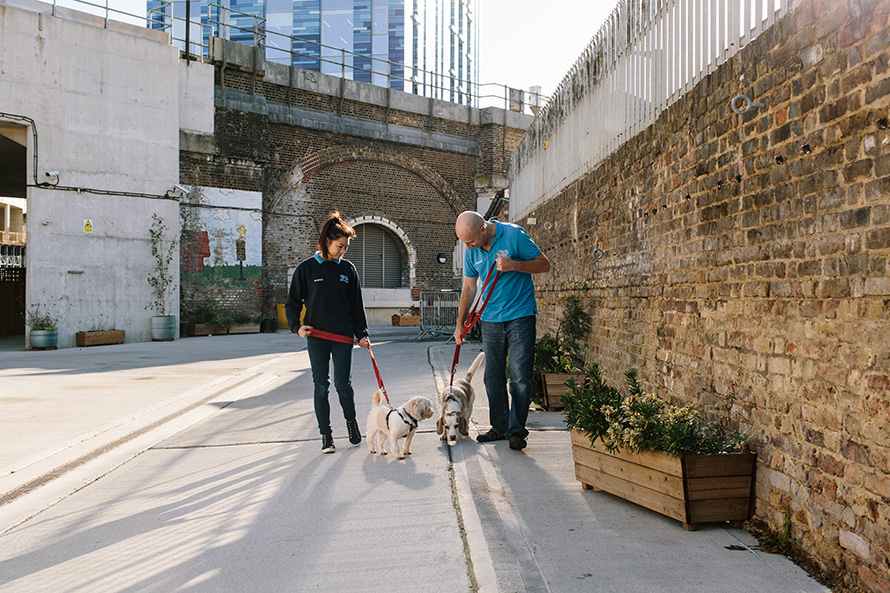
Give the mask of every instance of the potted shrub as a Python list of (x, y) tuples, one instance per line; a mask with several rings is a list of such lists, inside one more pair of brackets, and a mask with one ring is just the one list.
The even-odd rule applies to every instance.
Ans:
[(29, 328), (30, 345), (32, 349), (46, 350), (47, 349), (56, 349), (58, 342), (58, 321), (54, 315), (40, 305), (35, 305), (28, 312), (26, 316), (26, 324)]
[(566, 305), (555, 336), (545, 335), (537, 340), (535, 346), (535, 361), (534, 372), (536, 377), (537, 401), (546, 410), (562, 410), (561, 396), (568, 390), (568, 382), (572, 380), (576, 382), (583, 380), (583, 368), (586, 350), (584, 346), (590, 327), (590, 315), (582, 308), (580, 296), (570, 296), (566, 301)]
[(231, 324), (228, 328), (228, 334), (236, 334), (259, 333), (263, 318), (262, 314), (256, 315), (239, 314), (234, 316)]
[(585, 370), (585, 382), (571, 384), (571, 390), (563, 398), (566, 425), (570, 428), (576, 477), (585, 489), (602, 490), (680, 521), (686, 530), (695, 530), (699, 523), (728, 521), (738, 527), (753, 514), (756, 458), (743, 436), (730, 429), (729, 411), (731, 398), (726, 401), (719, 420), (708, 420), (695, 406), (672, 406), (653, 395), (643, 393), (633, 370), (627, 372), (627, 394), (602, 381), (598, 365), (592, 364)]
[(176, 315), (168, 315), (168, 300), (175, 291), (176, 287), (173, 281), (173, 271), (171, 267), (175, 252), (176, 240), (170, 239), (168, 247), (165, 239), (168, 229), (162, 218), (155, 212), (152, 216), (153, 222), (149, 231), (151, 252), (154, 262), (153, 268), (146, 281), (151, 285), (153, 300), (145, 309), (156, 311), (161, 314), (151, 318), (152, 341), (172, 341), (176, 335)]
[(102, 320), (100, 314), (100, 321), (95, 324), (88, 330), (75, 333), (76, 343), (78, 347), (85, 347), (97, 345), (123, 344), (125, 340), (125, 331), (106, 327), (106, 323)]
[(229, 333), (229, 329), (234, 323), (234, 318), (230, 315), (217, 309), (216, 305), (211, 300), (205, 300), (188, 309), (188, 334), (190, 337), (214, 335), (223, 335)]

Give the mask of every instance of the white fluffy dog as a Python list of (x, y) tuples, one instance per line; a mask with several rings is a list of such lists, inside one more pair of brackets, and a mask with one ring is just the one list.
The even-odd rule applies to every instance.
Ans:
[[(422, 396), (415, 396), (403, 405), (395, 409), (382, 403), (382, 392), (379, 388), (373, 395), (372, 403), (373, 407), (368, 415), (366, 435), (370, 453), (375, 454), (379, 448), (381, 456), (391, 451), (397, 459), (402, 459), (407, 455), (411, 454), (410, 446), (419, 422), (432, 417), (434, 410), (432, 401)], [(399, 442), (401, 438), (405, 439), (403, 447), (399, 448)]]
[(444, 389), (440, 397), (441, 413), (437, 423), (437, 432), (442, 440), (451, 443), (457, 442), (460, 437), (468, 435), (468, 424), (472, 413), (475, 396), (471, 383), (473, 376), (484, 358), (484, 353), (480, 353), (471, 365), (464, 378), (455, 380), (453, 385)]

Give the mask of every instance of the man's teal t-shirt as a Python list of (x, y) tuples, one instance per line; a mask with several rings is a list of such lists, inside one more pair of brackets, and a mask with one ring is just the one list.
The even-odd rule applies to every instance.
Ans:
[[(542, 252), (528, 236), (524, 229), (511, 223), (496, 222), (495, 238), (487, 252), (479, 248), (472, 247), (466, 251), (464, 265), (464, 275), (471, 278), (481, 276), (483, 283), (499, 254), (505, 255), (514, 260), (528, 261), (536, 258)], [(494, 291), (482, 315), (482, 320), (488, 322), (505, 322), (537, 314), (532, 275), (524, 272), (510, 271), (501, 273)], [(483, 299), (487, 296), (497, 270), (495, 269), (482, 297)]]

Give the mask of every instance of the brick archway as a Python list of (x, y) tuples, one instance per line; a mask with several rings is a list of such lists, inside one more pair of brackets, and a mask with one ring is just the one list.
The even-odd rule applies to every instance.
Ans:
[(442, 196), (448, 206), (456, 216), (465, 209), (464, 201), (450, 183), (434, 170), (423, 163), (409, 156), (397, 152), (368, 147), (349, 147), (335, 146), (309, 154), (296, 164), (285, 178), (285, 191), (308, 182), (310, 178), (324, 168), (349, 161), (361, 161), (386, 163), (411, 172), (420, 178)]

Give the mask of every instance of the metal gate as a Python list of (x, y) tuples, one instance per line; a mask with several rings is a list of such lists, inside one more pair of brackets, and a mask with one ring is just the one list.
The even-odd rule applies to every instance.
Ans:
[(420, 299), (420, 332), (415, 339), (420, 339), (424, 337), (437, 337), (443, 335), (451, 335), (455, 332), (461, 292), (421, 292)]

